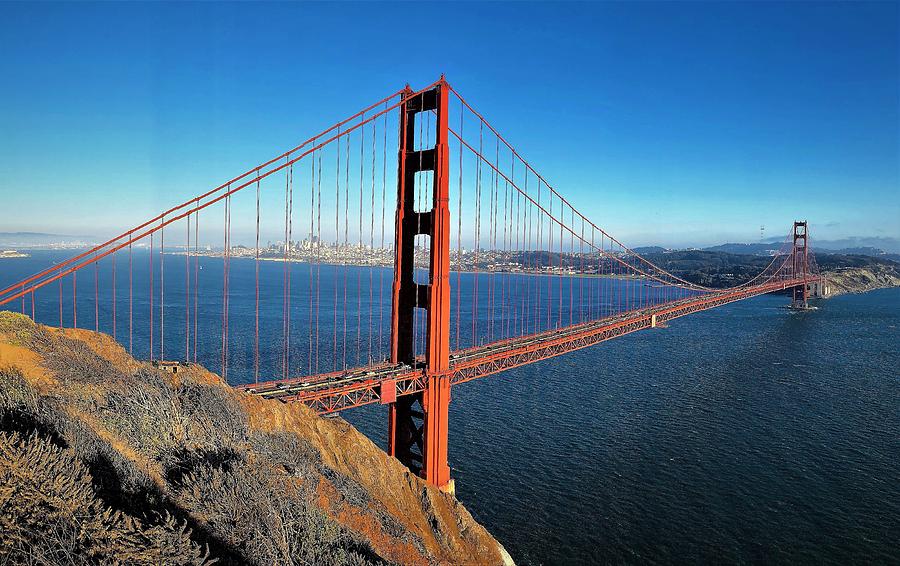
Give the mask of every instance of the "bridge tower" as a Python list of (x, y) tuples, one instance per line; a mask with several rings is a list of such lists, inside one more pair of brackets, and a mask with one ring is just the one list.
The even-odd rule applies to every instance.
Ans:
[(809, 284), (807, 282), (809, 271), (808, 240), (808, 228), (807, 221), (795, 221), (793, 231), (793, 272), (795, 277), (802, 277), (804, 284), (793, 288), (792, 308), (803, 309), (808, 309)]
[[(417, 308), (427, 312), (425, 364), (426, 387), (422, 393), (397, 397), (389, 406), (388, 453), (395, 457), (429, 483), (447, 491), (454, 491), (447, 460), (448, 414), (450, 395), (449, 369), (450, 301), (450, 254), (448, 109), (449, 87), (442, 76), (436, 87), (416, 95), (407, 87), (400, 109), (400, 135), (398, 161), (398, 186), (395, 225), (395, 265), (392, 296), (391, 361), (415, 366), (417, 362), (414, 344), (413, 323)], [(428, 111), (436, 111), (435, 145), (431, 148), (415, 149), (416, 115)], [(414, 278), (415, 240), (420, 234), (430, 238), (430, 259), (427, 283), (419, 284)], [(430, 210), (415, 210), (416, 181), (422, 182), (426, 177), (417, 173), (433, 171)]]

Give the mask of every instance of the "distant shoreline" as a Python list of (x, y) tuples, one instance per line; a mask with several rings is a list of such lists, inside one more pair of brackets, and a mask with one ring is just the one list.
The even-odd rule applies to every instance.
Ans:
[[(627, 275), (607, 274), (583, 274), (564, 272), (519, 271), (499, 270), (472, 270), (468, 269), (460, 270), (451, 266), (450, 273), (502, 274), (551, 277), (579, 275), (586, 278), (621, 279), (638, 281), (639, 280), (654, 280), (648, 277), (641, 278)], [(371, 264), (334, 262), (322, 261), (318, 262), (301, 259), (278, 257), (258, 257), (260, 261), (295, 263), (350, 267), (376, 267), (386, 269), (392, 269), (394, 264)], [(167, 252), (163, 255), (199, 257), (204, 257), (216, 259), (222, 259), (222, 255), (197, 254), (181, 252)], [(254, 260), (257, 258), (250, 256), (232, 256), (228, 259)]]

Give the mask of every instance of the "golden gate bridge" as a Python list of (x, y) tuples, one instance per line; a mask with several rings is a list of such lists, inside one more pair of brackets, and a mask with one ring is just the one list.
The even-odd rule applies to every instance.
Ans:
[[(705, 287), (674, 275), (631, 250), (576, 209), (443, 77), (421, 90), (401, 89), (326, 129), (296, 147), (105, 242), (0, 290), (0, 304), (35, 315), (53, 312), (46, 324), (107, 332), (129, 349), (157, 362), (218, 364), (223, 379), (238, 374), (238, 387), (261, 397), (303, 403), (322, 415), (371, 403), (388, 404), (388, 451), (433, 486), (453, 489), (447, 460), (448, 412), (452, 386), (661, 325), (676, 318), (766, 293), (790, 292), (793, 306), (806, 309), (811, 287), (821, 279), (808, 243), (807, 222), (797, 222), (769, 264), (755, 277), (727, 289)], [(233, 289), (232, 261), (254, 261), (248, 288)], [(283, 237), (277, 258), (261, 244), (261, 233)], [(201, 240), (218, 232), (221, 254), (201, 249)], [(271, 280), (273, 259), (282, 262), (275, 284)], [(244, 313), (235, 327), (236, 300)], [(219, 269), (202, 269), (215, 259)]]

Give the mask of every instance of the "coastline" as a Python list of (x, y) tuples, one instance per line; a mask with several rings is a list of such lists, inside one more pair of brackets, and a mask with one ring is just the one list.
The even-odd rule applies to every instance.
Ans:
[(824, 272), (823, 275), (831, 286), (831, 291), (828, 298), (844, 294), (858, 294), (879, 289), (900, 287), (900, 270), (881, 266), (866, 268), (842, 268), (838, 270)]
[[(373, 267), (385, 269), (393, 269), (393, 263), (353, 263), (330, 261), (310, 261), (304, 258), (264, 257), (260, 256), (258, 261), (295, 263), (314, 265), (325, 265), (339, 267)], [(521, 270), (517, 271), (503, 270), (468, 269), (460, 270), (451, 266), (450, 273), (485, 274), (501, 274), (550, 277), (578, 275), (572, 272)], [(639, 278), (634, 276), (604, 273), (604, 274), (591, 273), (581, 275), (585, 278), (597, 278), (631, 280), (635, 281), (653, 278)], [(165, 255), (199, 257), (222, 259), (222, 254), (199, 254), (180, 252), (165, 252)], [(229, 257), (229, 260), (239, 259), (250, 260), (255, 260), (255, 256), (243, 256), (237, 255)]]
[[(894, 268), (883, 265), (863, 268), (847, 267), (821, 272), (831, 285), (830, 297), (850, 293), (862, 293), (878, 289), (900, 287), (900, 267)], [(573, 275), (567, 272), (523, 270), (519, 271), (472, 269), (459, 270), (451, 268), (451, 273), (461, 273), (485, 275), (494, 274), (507, 274), (525, 276), (549, 277)], [(320, 261), (320, 265), (351, 267), (376, 267), (386, 269), (392, 268), (392, 264), (370, 263), (351, 263), (328, 261)], [(316, 264), (305, 258), (269, 257), (258, 257), (259, 261)], [(636, 281), (641, 279), (632, 276), (613, 274), (585, 274), (584, 278), (598, 278)], [(204, 254), (186, 253), (182, 251), (172, 251), (164, 255), (216, 258), (221, 258), (222, 254)], [(240, 259), (255, 260), (253, 256), (233, 256), (229, 259)]]

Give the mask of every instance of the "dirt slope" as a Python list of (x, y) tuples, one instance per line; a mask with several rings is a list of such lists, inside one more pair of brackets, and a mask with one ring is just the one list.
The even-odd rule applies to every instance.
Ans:
[[(114, 548), (120, 531), (128, 536), (172, 540), (145, 563), (159, 562), (164, 556), (191, 555), (181, 563), (260, 564), (510, 564), (505, 551), (456, 499), (426, 485), (342, 419), (321, 419), (304, 406), (263, 400), (227, 387), (217, 376), (200, 367), (187, 367), (172, 375), (134, 360), (108, 336), (82, 330), (58, 330), (38, 325), (21, 315), (0, 311), (0, 455), (0, 510), (0, 518), (15, 527), (0, 535), (0, 559), (50, 544), (37, 535), (46, 530), (78, 534), (61, 540), (77, 539), (66, 559), (74, 563), (98, 563), (96, 549)], [(24, 492), (16, 482), (32, 485), (34, 493), (46, 493), (45, 485), (90, 485), (77, 504), (68, 502), (67, 488), (53, 499), (4, 506), (3, 493)], [(48, 459), (47, 469), (65, 470), (72, 477), (63, 484), (53, 478), (22, 475), (21, 465), (30, 458)], [(105, 510), (109, 517), (93, 531), (85, 532), (70, 508)], [(9, 515), (26, 508), (37, 524)], [(55, 511), (34, 513), (35, 504)], [(93, 558), (76, 558), (94, 548)], [(192, 547), (192, 553), (170, 549)]]

